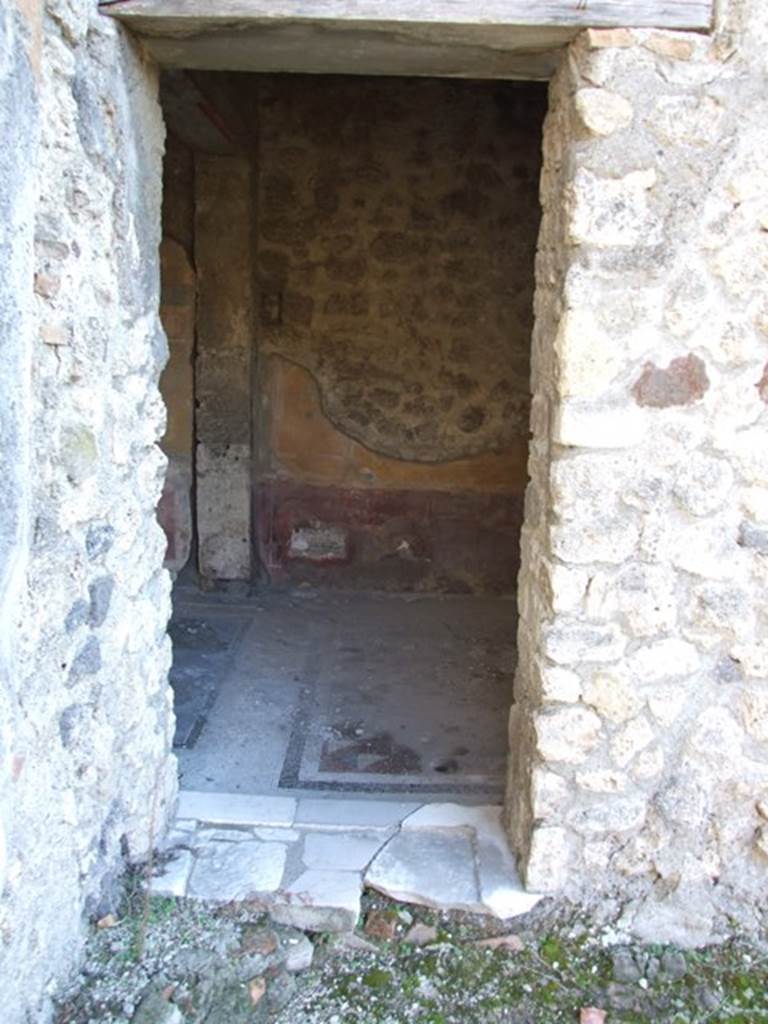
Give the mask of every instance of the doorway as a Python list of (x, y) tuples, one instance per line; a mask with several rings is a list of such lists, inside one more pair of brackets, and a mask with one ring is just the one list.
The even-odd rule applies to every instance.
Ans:
[(496, 799), (503, 795), (516, 636), (515, 594), (526, 475), (534, 255), (539, 221), (538, 182), (546, 88), (540, 84), (418, 78), (165, 72), (161, 94), (169, 132), (164, 179), (162, 310), (172, 354), (161, 385), (170, 416), (164, 446), (171, 462), (160, 514), (168, 538), (168, 565), (176, 574), (173, 624), (177, 743), (184, 788), (230, 792), (342, 792)]

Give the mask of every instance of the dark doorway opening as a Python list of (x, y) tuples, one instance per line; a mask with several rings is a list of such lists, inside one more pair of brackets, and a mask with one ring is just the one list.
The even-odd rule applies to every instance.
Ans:
[(503, 790), (516, 631), (515, 594), (526, 475), (534, 257), (539, 217), (537, 189), (546, 88), (539, 84), (361, 77), (168, 72), (161, 91), (169, 134), (165, 168), (162, 311), (172, 353), (161, 387), (170, 413), (165, 445), (171, 465), (160, 514), (169, 539), (169, 565), (177, 574), (173, 628), (179, 752), (185, 787), (258, 792), (291, 789), (500, 795)]

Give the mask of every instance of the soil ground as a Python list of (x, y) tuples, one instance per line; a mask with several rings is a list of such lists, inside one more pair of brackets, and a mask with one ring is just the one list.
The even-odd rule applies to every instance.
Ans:
[(543, 907), (507, 925), (472, 915), (441, 913), (389, 901), (373, 892), (366, 893), (358, 929), (352, 937), (309, 935), (272, 924), (259, 905), (245, 903), (218, 908), (190, 901), (145, 897), (137, 880), (130, 886), (118, 912), (93, 927), (83, 971), (59, 1004), (55, 1024), (300, 1024), (556, 1024), (638, 1024), (651, 1021), (675, 1024), (748, 1024), (768, 1022), (768, 942), (743, 939), (694, 951), (664, 946), (614, 945), (608, 926), (597, 927), (574, 907)]

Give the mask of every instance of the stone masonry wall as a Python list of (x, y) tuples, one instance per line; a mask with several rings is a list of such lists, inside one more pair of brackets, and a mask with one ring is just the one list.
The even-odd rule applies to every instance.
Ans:
[(530, 888), (596, 899), (613, 889), (628, 903), (621, 924), (652, 941), (697, 942), (722, 933), (728, 913), (754, 926), (768, 875), (768, 616), (763, 602), (768, 574), (768, 204), (768, 94), (765, 89), (768, 12), (761, 0), (737, 0), (721, 8), (715, 37), (646, 31), (587, 32), (573, 45), (551, 86), (542, 187), (543, 221), (538, 260), (533, 369), (533, 437), (520, 584), (520, 661), (511, 726), (510, 826)]
[[(30, 422), (32, 402), (30, 364), (35, 332), (35, 316), (30, 284), (34, 270), (35, 179), (28, 174), (37, 153), (39, 125), (39, 18), (28, 7), (5, 2), (0, 8), (0, 137), (16, 143), (0, 147), (0, 366), (4, 382), (0, 389), (0, 634), (0, 970), (4, 992), (8, 992), (12, 1024), (20, 1019), (23, 1007), (13, 979), (19, 976), (18, 961), (11, 968), (5, 958), (16, 922), (6, 894), (11, 886), (19, 847), (15, 829), (20, 810), (20, 796), (14, 782), (14, 748), (21, 718), (15, 626), (17, 606), (24, 592), (26, 562), (31, 523), (29, 500)], [(40, 982), (40, 968), (35, 969), (34, 981)]]
[(42, 12), (42, 51), (35, 69), (34, 36), (12, 4), (0, 5), (0, 100), (6, 144), (0, 159), (2, 219), (13, 233), (2, 237), (2, 312), (12, 330), (0, 334), (3, 367), (12, 400), (1, 403), (3, 468), (0, 687), (0, 965), (3, 1024), (46, 1020), (57, 984), (78, 962), (85, 914), (107, 910), (126, 857), (140, 858), (163, 829), (175, 792), (175, 763), (169, 752), (173, 726), (167, 675), (170, 651), (165, 629), (169, 608), (169, 580), (162, 566), (164, 540), (154, 516), (165, 465), (156, 445), (165, 417), (156, 384), (167, 349), (157, 316), (160, 171), (163, 137), (154, 74), (120, 30), (98, 15), (91, 0), (49, 0)]

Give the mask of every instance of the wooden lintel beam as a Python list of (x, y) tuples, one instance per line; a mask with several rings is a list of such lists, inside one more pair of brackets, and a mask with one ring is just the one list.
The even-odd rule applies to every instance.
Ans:
[(165, 36), (271, 22), (327, 22), (396, 27), (402, 25), (459, 26), (464, 25), (532, 28), (651, 27), (663, 29), (706, 30), (712, 26), (713, 0), (481, 0), (379, 0), (102, 0), (101, 10), (127, 23), (140, 34)]

